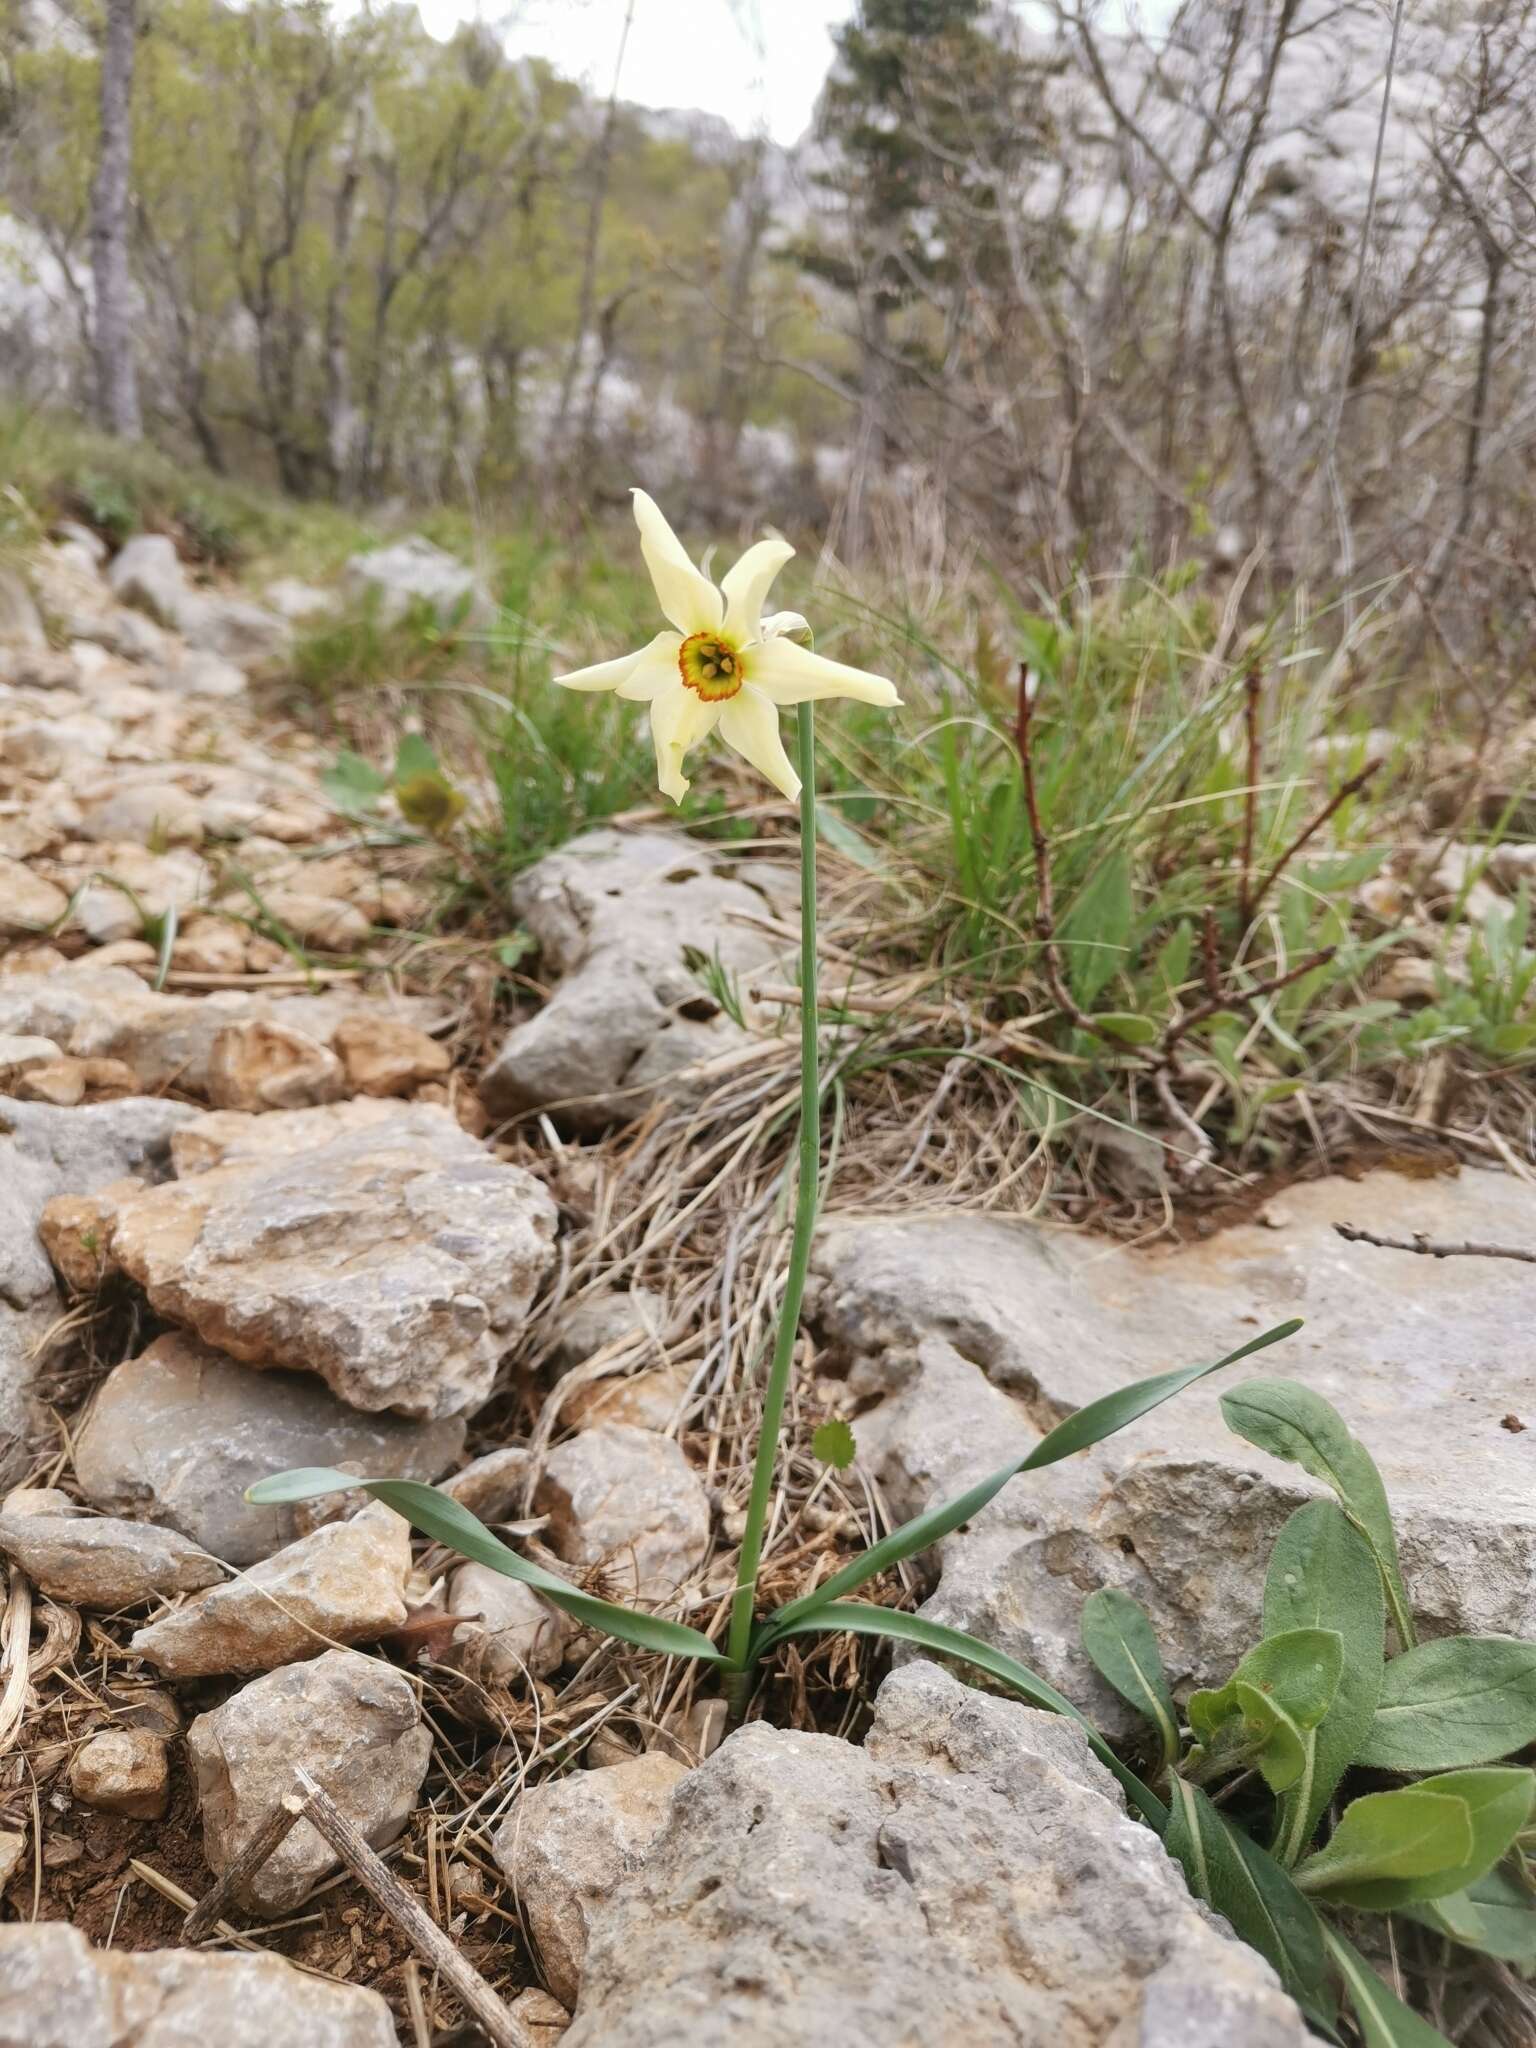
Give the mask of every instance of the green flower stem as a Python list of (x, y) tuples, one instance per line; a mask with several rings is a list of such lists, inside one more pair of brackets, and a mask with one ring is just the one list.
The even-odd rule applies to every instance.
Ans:
[(815, 771), (813, 705), (808, 701), (798, 707), (798, 766), (801, 779), (801, 1106), (798, 1184), (791, 1251), (764, 1404), (731, 1614), (727, 1650), (733, 1718), (745, 1705), (758, 1575), (777, 1462), (780, 1435), (818, 1207), (820, 1164), (820, 1102), (818, 1026)]

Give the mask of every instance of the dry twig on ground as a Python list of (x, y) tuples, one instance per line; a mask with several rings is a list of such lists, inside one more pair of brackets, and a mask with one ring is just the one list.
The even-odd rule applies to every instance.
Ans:
[(1471, 1241), (1455, 1243), (1434, 1240), (1421, 1232), (1408, 1239), (1380, 1235), (1347, 1223), (1334, 1224), (1335, 1232), (1347, 1242), (1365, 1244), (1380, 1248), (1399, 1250), (1441, 1259), (1449, 1257), (1480, 1257), (1536, 1264), (1536, 1250)]

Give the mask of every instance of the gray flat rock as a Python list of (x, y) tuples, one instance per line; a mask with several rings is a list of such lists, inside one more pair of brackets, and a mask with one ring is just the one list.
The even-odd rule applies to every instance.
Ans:
[(1084, 1595), (1104, 1584), (1124, 1587), (1150, 1609), (1176, 1686), (1219, 1682), (1255, 1636), (1267, 1554), (1287, 1514), (1320, 1489), (1295, 1467), (1271, 1460), (1225, 1430), (1217, 1397), (1245, 1377), (1295, 1377), (1332, 1401), (1379, 1462), (1396, 1515), (1407, 1579), (1424, 1632), (1536, 1632), (1536, 1429), (1508, 1430), (1504, 1417), (1536, 1424), (1536, 1349), (1529, 1268), (1510, 1262), (1432, 1259), (1344, 1244), (1331, 1226), (1353, 1220), (1389, 1235), (1536, 1243), (1536, 1194), (1519, 1180), (1487, 1171), (1465, 1171), (1456, 1179), (1412, 1180), (1387, 1173), (1294, 1186), (1273, 1206), (1279, 1228), (1243, 1224), (1200, 1244), (1140, 1251), (1004, 1218), (963, 1215), (829, 1223), (818, 1242), (816, 1315), (850, 1365), (852, 1390), (875, 1401), (856, 1425), (859, 1442), (900, 1515), (953, 1495), (1086, 1402), (1137, 1376), (1222, 1355), (1266, 1327), (1300, 1314), (1307, 1324), (1296, 1337), (1182, 1396), (1092, 1452), (1021, 1479), (940, 1547), (941, 1583), (924, 1611), (1016, 1654), (1115, 1727), (1125, 1718), (1078, 1648), (1078, 1619)]
[(227, 2048), (396, 2048), (398, 2039), (388, 2005), (378, 1993), (308, 1975), (276, 1955), (221, 1955), (179, 1949), (133, 1953), (93, 1950), (82, 1932), (61, 1923), (0, 1925), (0, 2048), (190, 2048), (213, 2041)]
[(125, 1201), (117, 1212), (112, 1257), (142, 1286), (156, 1309), (246, 1364), (312, 1371), (351, 1406), (433, 1420), (474, 1411), (490, 1394), (500, 1359), (514, 1343), (540, 1282), (554, 1261), (555, 1205), (543, 1186), (523, 1168), (501, 1162), (439, 1107), (404, 1105), (386, 1122), (350, 1131), (296, 1156), (266, 1156), (226, 1162)]
[(0, 1512), (0, 1549), (21, 1567), (45, 1595), (82, 1607), (110, 1611), (214, 1585), (226, 1576), (220, 1563), (180, 1534), (145, 1523), (83, 1514), (65, 1495), (52, 1489), (17, 1490), (7, 1497)]
[(183, 1333), (163, 1336), (109, 1374), (76, 1441), (75, 1470), (81, 1489), (98, 1510), (164, 1524), (230, 1564), (249, 1565), (273, 1554), (301, 1532), (292, 1507), (257, 1507), (242, 1496), (257, 1479), (298, 1466), (338, 1465), (366, 1476), (435, 1480), (458, 1459), (466, 1426), (455, 1418), (420, 1424), (393, 1416), (360, 1414), (335, 1398), (312, 1376), (283, 1372), (256, 1373)]
[[(64, 1313), (51, 1262), (37, 1233), (47, 1201), (60, 1194), (88, 1194), (131, 1173), (152, 1181), (168, 1170), (171, 1135), (190, 1114), (183, 1106), (145, 1098), (130, 1098), (83, 1108), (64, 1108), (0, 1097), (0, 1487), (21, 1479), (28, 1461), (28, 1443), (39, 1423), (32, 1389), (50, 1361), (46, 1347)], [(4, 1012), (7, 984), (0, 978), (0, 1016)], [(138, 988), (135, 976), (121, 978)]]
[(866, 1747), (755, 1723), (737, 1733), (674, 1790), (658, 1836), (602, 1902), (590, 1902), (580, 1997), (567, 2048), (768, 2048), (822, 2041), (852, 2048), (1217, 2048), (1306, 2048), (1307, 2029), (1266, 1963), (1191, 1901), (1182, 1876), (1151, 1832), (1126, 1817), (1113, 1781), (1091, 1758), (1082, 1737), (1054, 1717), (968, 1689), (931, 1665), (916, 1664), (887, 1679)]
[(480, 1082), (482, 1097), (499, 1116), (549, 1107), (580, 1129), (636, 1118), (657, 1102), (682, 1099), (698, 1087), (701, 1070), (751, 1045), (752, 1038), (713, 997), (696, 963), (716, 959), (746, 1001), (748, 981), (786, 953), (786, 942), (761, 928), (762, 920), (785, 913), (793, 879), (760, 863), (731, 864), (680, 833), (603, 828), (581, 836), (530, 869), (513, 888), (513, 910), (539, 943), (544, 970), (559, 979), (554, 995), (538, 1015), (514, 1027)]

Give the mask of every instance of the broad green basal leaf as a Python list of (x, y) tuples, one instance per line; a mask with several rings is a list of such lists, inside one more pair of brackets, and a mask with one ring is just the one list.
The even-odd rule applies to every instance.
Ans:
[[(1526, 1768), (1507, 1766), (1486, 1766), (1423, 1778), (1410, 1789), (1419, 1794), (1457, 1798), (1466, 1805), (1472, 1833), (1470, 1852), (1459, 1866), (1438, 1873), (1433, 1894), (1415, 1889), (1415, 1897), (1447, 1897), (1480, 1881), (1504, 1858), (1529, 1820), (1536, 1791), (1536, 1777)], [(1384, 1910), (1397, 1903), (1389, 1882), (1378, 1897), (1367, 1895), (1373, 1888), (1368, 1887), (1356, 1899), (1357, 1904)]]
[(1536, 1898), (1501, 1870), (1493, 1869), (1465, 1890), (1403, 1908), (1407, 1915), (1462, 1945), (1516, 1965), (1528, 1973), (1536, 1970)]
[(1121, 972), (1128, 959), (1127, 948), (1134, 912), (1129, 855), (1117, 846), (1106, 856), (1060, 922), (1059, 941), (1066, 955), (1068, 980), (1075, 1000), (1085, 1008), (1091, 1008), (1097, 995)]
[(1254, 1740), (1253, 1761), (1271, 1791), (1279, 1795), (1299, 1782), (1305, 1767), (1307, 1750), (1304, 1732), (1275, 1700), (1239, 1679), (1233, 1683), (1244, 1728)]
[(1080, 1626), (1084, 1650), (1106, 1681), (1157, 1729), (1165, 1767), (1176, 1761), (1179, 1748), (1178, 1716), (1152, 1624), (1138, 1602), (1119, 1589), (1103, 1588), (1090, 1595), (1083, 1607)]
[(1094, 1014), (1091, 1021), (1102, 1033), (1123, 1043), (1134, 1046), (1145, 1046), (1154, 1043), (1160, 1035), (1160, 1027), (1155, 1019), (1139, 1012), (1119, 1011), (1103, 1011)]
[(349, 815), (357, 816), (376, 808), (380, 798), (391, 788), (391, 777), (374, 768), (365, 758), (351, 750), (343, 749), (337, 755), (332, 765), (321, 777), (321, 786), (337, 809)]
[(1473, 1855), (1474, 1833), (1470, 1806), (1461, 1796), (1415, 1787), (1365, 1795), (1347, 1807), (1327, 1844), (1297, 1868), (1296, 1883), (1307, 1894), (1340, 1902), (1373, 1905), (1431, 1897), (1460, 1888), (1462, 1872)]
[(1512, 1754), (1536, 1740), (1536, 1645), (1507, 1636), (1452, 1636), (1424, 1643), (1387, 1663), (1375, 1715), (1358, 1753), (1360, 1763), (1379, 1769), (1414, 1772), (1479, 1764)]
[(1257, 1767), (1272, 1791), (1282, 1794), (1298, 1784), (1306, 1773), (1311, 1752), (1308, 1738), (1337, 1696), (1344, 1651), (1338, 1631), (1305, 1627), (1269, 1636), (1249, 1653), (1223, 1688), (1195, 1692), (1187, 1705), (1190, 1725), (1216, 1767)]
[(1273, 1847), (1281, 1862), (1292, 1865), (1309, 1845), (1319, 1819), (1370, 1726), (1382, 1678), (1386, 1604), (1381, 1576), (1371, 1546), (1333, 1501), (1319, 1500), (1302, 1506), (1286, 1522), (1272, 1552), (1264, 1594), (1264, 1628), (1270, 1638), (1298, 1628), (1324, 1628), (1340, 1635), (1343, 1654), (1337, 1690), (1321, 1722), (1305, 1736), (1306, 1758), (1301, 1778), (1281, 1797)]
[(1278, 1702), (1301, 1729), (1314, 1729), (1328, 1712), (1336, 1698), (1342, 1675), (1344, 1652), (1343, 1637), (1336, 1628), (1303, 1627), (1267, 1635), (1241, 1662), (1236, 1677)]
[(1277, 1380), (1252, 1380), (1222, 1397), (1221, 1408), (1227, 1424), (1237, 1434), (1273, 1455), (1298, 1465), (1333, 1488), (1343, 1508), (1370, 1545), (1382, 1575), (1388, 1605), (1402, 1648), (1412, 1647), (1415, 1637), (1409, 1603), (1399, 1567), (1396, 1539), (1384, 1486), (1371, 1456), (1329, 1402), (1297, 1382)]

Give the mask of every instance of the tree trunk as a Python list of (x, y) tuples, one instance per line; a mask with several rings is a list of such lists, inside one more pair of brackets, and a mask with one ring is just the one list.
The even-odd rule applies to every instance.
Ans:
[(1455, 559), (1472, 526), (1476, 507), (1484, 439), (1488, 423), (1490, 390), (1497, 347), (1501, 283), (1508, 256), (1485, 232), (1481, 238), (1485, 272), (1485, 287), (1481, 310), (1478, 347), (1470, 411), (1467, 417), (1460, 482), (1459, 505), (1454, 524), (1444, 541), (1422, 597), (1425, 610), (1433, 607), (1455, 563)]
[(338, 500), (349, 495), (355, 480), (356, 423), (352, 399), (347, 310), (348, 275), (357, 195), (361, 184), (362, 116), (354, 122), (352, 139), (334, 200), (332, 219), (332, 261), (334, 268), (326, 305), (324, 332), (326, 442), (331, 491)]
[(599, 251), (609, 187), (617, 121), (619, 87), (637, 0), (629, 0), (622, 28), (612, 84), (594, 154), (579, 292), (576, 327), (564, 368), (556, 408), (552, 439), (554, 449), (564, 454), (568, 422), (578, 374), (594, 315)]
[(95, 297), (93, 335), (98, 418), (105, 430), (125, 438), (137, 438), (142, 430), (132, 332), (132, 301), (128, 251), (132, 84), (135, 52), (137, 0), (107, 0), (105, 36), (101, 63), (99, 156), (91, 197), (91, 239)]

